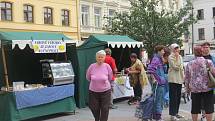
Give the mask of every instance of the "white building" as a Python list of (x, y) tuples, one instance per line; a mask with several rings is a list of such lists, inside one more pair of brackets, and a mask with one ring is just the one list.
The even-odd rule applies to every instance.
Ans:
[(185, 0), (160, 0), (160, 3), (159, 7), (160, 9), (171, 10), (177, 10), (181, 8), (183, 6), (184, 2), (183, 1)]
[[(82, 39), (87, 38), (92, 34), (104, 34), (106, 33), (105, 29), (105, 25), (109, 24), (108, 23), (104, 18), (113, 16), (115, 12), (129, 12), (129, 8), (131, 7), (129, 0), (81, 0), (80, 3), (80, 21), (81, 35)], [(158, 10), (164, 9), (169, 10), (177, 10), (183, 6), (183, 0), (160, 0), (159, 7), (158, 5)]]
[[(191, 25), (190, 30), (189, 28), (191, 34), (188, 43), (188, 47), (186, 47), (186, 54), (188, 54), (192, 53), (192, 43), (195, 47), (196, 44), (199, 44), (205, 42), (209, 42), (213, 45), (215, 45), (215, 9), (215, 0), (193, 0), (193, 12), (195, 17), (196, 15), (198, 20), (197, 23), (193, 24), (193, 28)], [(213, 47), (212, 50), (213, 51), (215, 51)], [(192, 34), (193, 32), (193, 36)]]
[(80, 19), (81, 31), (81, 35), (82, 39), (84, 38), (88, 38), (90, 34), (96, 34), (94, 33), (100, 34), (104, 34), (106, 31), (104, 29), (105, 24), (107, 24), (107, 21), (103, 18), (113, 16), (115, 12), (128, 12), (131, 5), (130, 4), (129, 0), (81, 0), (80, 3)]

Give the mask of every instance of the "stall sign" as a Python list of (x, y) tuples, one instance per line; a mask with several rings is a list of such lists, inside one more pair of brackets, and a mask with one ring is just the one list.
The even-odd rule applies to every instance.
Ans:
[(66, 52), (66, 46), (65, 42), (64, 42), (61, 40), (33, 40), (32, 43), (34, 51), (34, 53), (61, 53)]

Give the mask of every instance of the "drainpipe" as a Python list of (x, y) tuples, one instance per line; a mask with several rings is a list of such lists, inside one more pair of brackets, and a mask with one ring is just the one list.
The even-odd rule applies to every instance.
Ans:
[(81, 40), (80, 35), (80, 28), (79, 15), (79, 11), (80, 1), (78, 0), (76, 0), (76, 18), (77, 24), (76, 22), (77, 26), (77, 36), (78, 40)]

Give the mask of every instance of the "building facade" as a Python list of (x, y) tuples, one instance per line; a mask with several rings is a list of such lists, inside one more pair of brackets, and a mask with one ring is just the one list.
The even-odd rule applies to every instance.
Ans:
[(188, 42), (188, 46), (186, 48), (186, 52), (187, 54), (191, 54), (192, 52), (192, 45), (196, 45), (205, 42), (210, 42), (212, 45), (212, 49), (211, 47), (213, 54), (215, 51), (215, 14), (215, 1), (213, 0), (193, 0), (193, 10), (194, 16), (196, 16), (198, 21), (189, 28), (191, 34)]
[(160, 0), (160, 2), (158, 8), (160, 9), (171, 10), (175, 10), (175, 11), (181, 8), (184, 4), (184, 0)]
[(0, 31), (27, 31), (54, 32), (59, 32), (64, 34), (71, 38), (75, 39), (79, 39), (79, 29), (80, 31), (78, 19), (79, 7), (79, 0), (0, 0), (1, 11), (0, 24)]
[[(82, 39), (87, 38), (88, 38), (90, 34), (104, 34), (106, 33), (105, 28), (106, 24), (111, 24), (104, 18), (114, 16), (114, 13), (117, 12), (129, 12), (131, 5), (129, 1), (130, 0), (81, 0), (80, 3), (80, 16), (79, 20), (80, 20), (81, 35)], [(158, 5), (158, 10), (164, 9), (167, 10), (177, 10), (183, 6), (184, 0), (160, 0), (159, 7)]]
[(114, 16), (115, 12), (129, 12), (130, 4), (129, 0), (81, 0), (80, 3), (80, 21), (81, 35), (82, 39), (87, 38), (92, 34), (102, 34), (106, 33), (105, 28), (104, 28), (108, 23), (107, 19), (104, 18), (109, 17), (110, 17)]

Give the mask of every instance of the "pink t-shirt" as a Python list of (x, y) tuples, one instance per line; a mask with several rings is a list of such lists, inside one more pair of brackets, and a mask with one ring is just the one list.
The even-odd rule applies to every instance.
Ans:
[(111, 81), (113, 74), (111, 67), (106, 63), (104, 63), (100, 65), (99, 65), (96, 63), (92, 64), (91, 64), (88, 69), (86, 75), (87, 80), (89, 80), (90, 81), (89, 90), (96, 92), (103, 92), (108, 90), (111, 89), (110, 81)]

